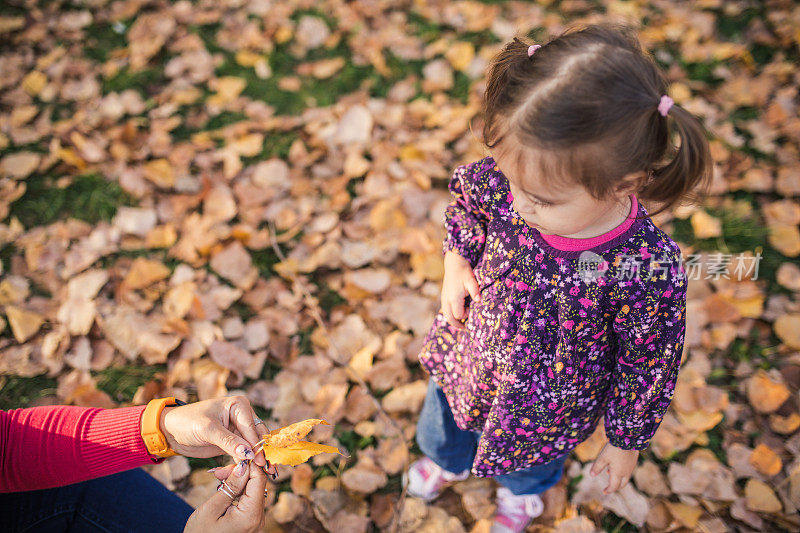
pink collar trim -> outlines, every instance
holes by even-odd
[[[635,195],[630,195],[631,199],[631,211],[625,221],[615,228],[601,235],[589,238],[572,238],[555,235],[550,235],[540,234],[543,239],[550,245],[562,251],[577,251],[590,249],[611,240],[625,232],[633,223],[638,211],[638,202]]]

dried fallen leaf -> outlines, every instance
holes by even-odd
[[[38,168],[41,160],[41,155],[31,152],[24,151],[4,156],[0,162],[0,172],[5,175],[9,176],[14,179],[22,179],[26,178]]]
[[[762,474],[770,477],[779,473],[782,468],[782,462],[779,456],[769,447],[762,443],[757,446],[753,451],[748,461]]]
[[[158,281],[165,279],[170,273],[169,268],[159,261],[149,259],[142,257],[138,257],[134,261],[123,282],[124,287],[131,289],[142,289]]]
[[[776,319],[773,326],[776,335],[788,346],[793,349],[800,349],[800,313],[790,313],[781,316]]]
[[[748,398],[752,406],[758,411],[762,413],[769,413],[778,409],[790,396],[790,392],[784,383],[774,379],[763,370],[759,369],[747,382],[747,392]]]
[[[169,188],[173,186],[176,178],[174,170],[170,162],[166,159],[158,159],[147,162],[144,166],[144,177],[152,182],[156,185],[163,188]]]
[[[770,428],[777,433],[785,435],[793,434],[800,426],[800,414],[793,412],[786,416],[782,416],[774,413],[770,415],[769,420]]]
[[[637,487],[649,495],[654,497],[659,496],[666,496],[670,494],[669,488],[668,488],[663,474],[655,463],[651,461],[646,461],[633,472],[633,477]]]
[[[792,225],[779,223],[769,225],[768,242],[781,253],[788,257],[795,257],[800,255],[800,231],[796,225]]]
[[[8,305],[5,309],[8,321],[17,342],[23,343],[37,333],[44,322],[44,317],[38,313],[15,306]]]
[[[671,515],[682,525],[693,530],[697,525],[699,519],[703,513],[703,509],[696,505],[691,505],[680,502],[665,502],[666,505]]]
[[[781,511],[783,507],[780,501],[777,497],[772,489],[764,482],[754,479],[749,479],[745,486],[745,495],[747,508],[753,511],[771,513],[776,513]]]
[[[291,522],[296,519],[303,509],[303,498],[291,492],[283,492],[278,495],[278,499],[274,506],[269,510],[277,523],[284,524]]]
[[[337,453],[343,456],[337,447],[302,441],[300,440],[304,437],[318,424],[328,424],[322,419],[308,419],[273,431],[262,436],[263,440],[257,443],[256,447],[263,449],[265,458],[272,463],[295,466],[305,462],[310,458],[321,453]]]
[[[342,475],[342,481],[345,487],[351,491],[358,493],[371,493],[386,485],[388,478],[385,472],[376,465],[368,458],[362,457],[355,466],[345,471]]]
[[[323,453],[336,453],[341,454],[338,448],[332,446],[301,441],[287,446],[285,448],[265,447],[263,449],[266,459],[274,464],[279,464],[295,466],[305,462],[313,456]]]
[[[696,238],[701,239],[711,238],[720,236],[722,233],[722,225],[721,220],[710,215],[704,211],[698,210],[691,216],[691,224]]]

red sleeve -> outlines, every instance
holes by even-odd
[[[74,483],[108,475],[163,460],[154,460],[148,453],[140,434],[140,420],[146,405],[109,409],[68,406],[52,406],[0,411],[0,493],[50,488]]]

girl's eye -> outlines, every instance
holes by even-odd
[[[533,198],[530,199],[530,200],[532,204],[538,205],[544,207],[550,206],[553,204],[546,202],[540,202]]]

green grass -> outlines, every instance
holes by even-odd
[[[132,18],[117,22],[101,22],[93,24],[86,28],[86,34],[87,36],[83,50],[85,55],[92,60],[99,62],[106,62],[109,58],[110,52],[127,46],[127,42],[125,34],[133,22]],[[124,27],[120,33],[114,27]]]
[[[609,511],[602,517],[601,524],[604,530],[609,533],[638,533],[640,530],[623,518],[621,518],[612,512]]]
[[[243,322],[246,322],[258,314],[248,305],[242,301],[238,301],[233,303],[229,308],[234,312],[240,317]]]
[[[339,293],[332,289],[327,285],[325,285],[317,279],[313,279],[312,282],[316,284],[318,288],[316,296],[318,300],[321,309],[327,313],[329,313],[336,307],[347,303],[347,300],[342,297]]]
[[[755,209],[752,215],[744,217],[724,208],[707,208],[709,214],[720,219],[722,224],[722,236],[714,238],[700,239],[695,238],[690,219],[673,219],[672,237],[676,240],[693,246],[698,250],[735,255],[749,251],[753,255],[760,253],[761,257],[757,264],[758,270],[756,281],[765,280],[769,289],[769,293],[786,292],[775,280],[777,270],[781,264],[791,260],[767,244],[768,228],[760,219],[759,210]],[[752,204],[756,204],[751,193],[734,194],[735,199],[749,199]],[[735,278],[736,275],[730,267],[728,271],[728,277]]]
[[[268,381],[272,381],[279,372],[283,369],[282,365],[268,358],[263,367],[260,379]]]
[[[4,245],[0,246],[0,263],[2,263],[2,271],[7,272],[11,269],[11,258],[18,255],[19,251],[13,243],[9,243]]]
[[[759,3],[754,3],[735,15],[727,15],[724,10],[714,10],[717,31],[723,40],[735,42],[742,42],[744,34],[753,20],[758,19],[762,20],[770,30],[774,31],[770,22],[767,18],[764,6]],[[756,43],[748,43],[748,49],[755,62],[760,65],[764,65],[771,62],[778,49]]]
[[[324,477],[329,477],[327,476],[336,477],[338,472],[332,468],[329,464],[326,464],[316,468],[313,475],[313,480],[316,481]]]
[[[32,176],[26,180],[27,188],[25,194],[10,206],[10,217],[17,217],[26,228],[50,224],[56,220],[71,217],[91,223],[112,219],[119,206],[136,206],[136,200],[129,195],[115,182],[107,180],[96,174],[88,174],[77,177],[65,187],[58,187],[51,178],[46,176]]]
[[[189,466],[193,470],[203,470],[203,471],[220,466],[224,466],[226,460],[226,456],[218,456],[220,457],[204,458],[200,458],[188,457]]]
[[[290,17],[294,22],[299,22],[302,17],[307,16],[315,17],[323,20],[330,30],[335,30],[337,24],[337,20],[324,12],[314,8],[301,8],[294,11]]]
[[[280,262],[280,258],[272,247],[269,246],[261,250],[248,250],[252,259],[253,265],[258,271],[260,276],[265,279],[268,279],[275,276],[274,266]]]
[[[724,438],[723,431],[727,426],[723,415],[723,420],[713,428],[706,432],[709,440],[708,446],[706,448],[712,451],[718,460],[724,464],[727,464],[727,455],[723,446]]]
[[[156,374],[166,372],[166,365],[160,364],[142,366],[132,365],[110,367],[95,374],[95,378],[97,382],[97,388],[107,393],[115,402],[131,402],[138,388],[156,377]]]
[[[267,58],[273,75],[265,79],[258,78],[252,68],[242,66],[236,63],[233,52],[220,48],[215,42],[220,25],[208,25],[189,28],[202,38],[208,50],[213,53],[222,53],[226,61],[216,69],[217,76],[233,76],[245,79],[247,84],[242,94],[252,99],[262,101],[274,107],[278,115],[296,115],[310,107],[324,107],[332,105],[345,95],[361,89],[367,89],[371,96],[383,98],[396,83],[412,74],[422,78],[422,68],[427,64],[425,60],[411,61],[401,60],[386,50],[384,55],[389,75],[384,77],[371,65],[354,65],[350,59],[351,53],[348,38],[358,38],[357,35],[344,36],[334,48],[319,47],[308,51],[305,57],[297,59],[290,51],[294,41],[277,45]],[[310,76],[300,76],[301,86],[298,91],[284,91],[278,87],[279,80],[287,76],[294,76],[298,63],[326,59],[335,57],[345,58],[345,66],[329,79],[319,80]],[[412,13],[409,17],[411,27],[425,38],[432,37],[444,28]],[[454,86],[447,94],[466,103],[471,81],[464,73],[456,72]],[[490,32],[473,32],[459,35],[459,39],[468,41],[478,46],[498,41]],[[324,20],[330,28],[336,28],[337,20],[313,9],[297,10],[291,17],[297,21],[304,15],[316,16]],[[187,132],[178,130],[179,138],[188,138]],[[142,85],[143,81],[139,80],[138,85]],[[419,81],[417,87],[420,96]]]
[[[583,478],[583,474],[580,474],[574,477],[569,478],[567,485],[567,491],[568,499],[571,500],[577,491],[577,487],[580,482]]]
[[[687,62],[679,57],[678,62],[687,74],[688,79],[702,82],[713,88],[725,81],[724,79],[717,76],[713,72],[722,62],[715,60],[704,62]]]
[[[241,121],[247,120],[247,116],[243,113],[240,112],[224,111],[223,112],[210,118],[204,126],[198,131],[207,130],[217,130]]]
[[[16,5],[23,3],[18,0],[5,0],[4,2],[0,2],[0,15],[9,17],[16,16],[24,16],[28,13],[28,9],[23,5]]]
[[[174,272],[175,268],[183,262],[169,255],[169,249],[165,248],[160,249],[119,250],[103,256],[97,262],[96,267],[105,269],[110,268],[120,259],[125,258],[135,259],[141,257],[159,261],[170,270],[170,275]],[[204,265],[207,271],[210,271],[208,265]]]
[[[735,15],[727,15],[724,10],[713,10],[715,16],[716,26],[718,34],[726,40],[737,41],[741,40],[743,34],[753,19],[759,18],[766,21],[766,13],[764,13],[764,8],[755,3]]]
[[[9,376],[0,376],[0,410],[7,410],[28,407],[33,401],[46,396],[55,396],[56,392],[57,382],[55,378],[51,378],[44,375],[31,377]]]
[[[128,89],[134,89],[140,92],[145,99],[160,91],[161,88],[166,85],[167,80],[162,67],[159,65],[155,67],[145,68],[137,71],[133,71],[128,68],[122,69],[110,78],[103,80],[102,87],[103,94],[107,94],[113,92],[121,92]]]
[[[244,165],[252,165],[273,158],[288,159],[289,151],[295,140],[299,138],[299,133],[292,131],[271,131],[266,134],[264,140],[261,153],[253,157],[244,157],[242,160]]]
[[[401,473],[390,475],[388,476],[386,485],[380,488],[375,492],[378,494],[399,494],[403,491],[402,480],[402,471]]]
[[[315,328],[313,325],[300,329],[293,337],[297,343],[299,355],[313,355],[313,344],[311,340],[311,336]]]
[[[239,65],[230,53],[225,61],[215,72],[220,76],[236,76],[246,80],[247,84],[242,94],[256,100],[261,100],[274,107],[278,115],[293,115],[300,114],[308,107],[325,107],[334,104],[342,95],[351,93],[359,89],[362,84],[378,75],[372,66],[358,66],[346,61],[345,65],[337,74],[326,80],[319,80],[310,76],[300,76],[301,86],[298,91],[284,91],[278,86],[279,79],[288,76],[294,76],[298,60],[288,52],[288,44],[282,44],[268,57],[274,75],[265,79],[258,78],[253,69]],[[310,61],[327,58],[338,57],[348,58],[349,48],[345,42],[341,42],[337,47],[331,50],[323,49],[312,50],[302,61]]]
[[[367,437],[360,435],[353,430],[349,430],[345,431],[337,431],[336,435],[339,441],[350,453],[350,455],[354,455],[355,451],[367,448],[368,446],[377,446],[377,441],[374,436]]]

